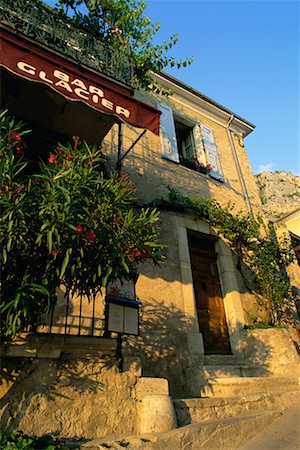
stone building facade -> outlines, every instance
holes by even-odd
[[[91,437],[138,431],[138,403],[147,389],[141,376],[168,380],[171,395],[175,397],[200,397],[206,383],[205,364],[210,357],[230,373],[233,369],[222,362],[245,355],[245,334],[243,329],[255,304],[254,297],[247,287],[231,249],[210,225],[193,215],[165,208],[161,210],[161,240],[165,245],[165,259],[158,267],[146,262],[139,269],[140,274],[136,286],[136,295],[141,303],[140,336],[124,336],[122,346],[124,359],[123,372],[119,371],[115,360],[116,342],[102,338],[103,329],[100,325],[95,336],[78,337],[78,299],[72,299],[72,316],[65,336],[64,297],[59,297],[52,337],[47,327],[40,327],[41,335],[25,336],[4,350],[5,367],[1,393],[3,406],[2,422],[4,430],[18,426],[30,433],[54,432],[59,435]],[[25,53],[23,59],[12,61],[13,54],[6,49],[3,73],[2,93],[3,107],[31,124],[38,143],[45,145],[76,134],[102,147],[109,159],[113,170],[119,168],[122,155],[122,170],[127,173],[136,187],[136,197],[141,204],[160,205],[169,200],[170,187],[189,197],[213,197],[223,206],[231,202],[236,210],[256,215],[261,212],[261,201],[243,141],[255,126],[206,96],[167,74],[153,74],[157,82],[174,93],[169,97],[159,97],[145,92],[134,92],[130,85],[130,70],[125,64],[113,73],[109,72],[113,61],[106,61],[107,66],[97,66],[97,60],[88,53],[87,36],[68,24],[68,33],[64,34],[65,24],[45,10],[50,17],[28,29],[27,24],[35,15],[35,6],[27,4],[31,12],[23,24],[16,20],[16,11],[25,5],[7,0],[3,9],[5,44]],[[104,313],[104,298],[98,297],[92,319],[91,304],[82,305],[82,328],[88,336],[90,321],[102,321]],[[153,393],[169,394],[165,383],[160,386],[159,379]],[[250,350],[254,363],[261,359],[255,359],[255,351]],[[78,36],[82,46],[74,45]],[[250,349],[258,342],[255,338]],[[129,78],[124,81],[125,71]],[[122,414],[117,410],[121,404]]]
[[[195,373],[201,369],[201,362],[206,354],[234,354],[238,352],[240,331],[249,320],[249,313],[254,306],[254,298],[247,289],[242,274],[237,270],[235,258],[230,249],[209,224],[190,214],[171,211],[161,211],[161,240],[166,245],[165,260],[158,268],[145,263],[140,269],[140,276],[137,283],[137,295],[142,303],[142,330],[138,345],[142,357],[144,373],[149,376],[163,376],[170,380],[172,391],[177,392],[195,393],[199,387],[195,387]],[[257,187],[245,148],[244,139],[254,129],[253,125],[197,91],[166,74],[155,76],[163,87],[173,91],[173,95],[167,98],[159,98],[149,94],[136,94],[162,111],[160,137],[148,132],[126,157],[123,162],[123,170],[128,173],[137,188],[136,195],[142,203],[154,204],[159,200],[168,201],[170,188],[174,188],[184,195],[198,198],[213,197],[223,206],[232,202],[236,211],[250,212],[256,215],[261,213],[261,204]],[[109,157],[113,160],[116,154],[116,131],[112,128],[104,140]],[[129,148],[139,132],[125,126],[123,143],[124,151]],[[201,173],[188,166],[186,161],[195,159],[205,167],[210,164],[212,168],[209,174]],[[205,275],[197,274],[197,264],[203,265]],[[204,305],[200,299],[205,289],[209,290]],[[130,337],[128,345],[136,349],[136,342]]]

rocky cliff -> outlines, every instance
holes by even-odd
[[[277,219],[283,215],[292,211],[300,207],[300,177],[289,172],[277,171],[275,172],[264,172],[255,176],[258,186],[263,209],[268,217],[272,220]]]

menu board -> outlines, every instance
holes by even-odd
[[[138,335],[138,310],[135,308],[131,308],[125,307],[124,310],[125,310],[124,325],[124,332],[125,334]]]
[[[108,310],[108,331],[117,332],[122,333],[124,328],[124,307],[120,305],[112,303],[109,303]]]

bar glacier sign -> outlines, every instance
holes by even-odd
[[[119,105],[114,104],[114,102],[105,97],[104,90],[91,84],[87,84],[82,80],[78,78],[72,78],[72,76],[58,69],[53,69],[51,73],[47,73],[43,70],[39,70],[38,68],[23,61],[19,61],[15,64],[20,71],[30,75],[35,79],[39,79],[44,82],[57,88],[57,90],[76,95],[80,99],[90,102],[90,101],[96,105],[101,104],[101,106],[111,112],[114,112],[118,115],[122,115],[127,118],[129,118],[131,114],[129,110]]]
[[[0,64],[8,70],[19,76],[48,86],[70,100],[83,102],[95,109],[107,114],[111,114],[133,126],[150,130],[158,136],[160,132],[160,111],[153,107],[134,98],[130,90],[107,78],[83,68],[74,62],[65,59],[61,56],[53,53],[13,34],[1,30],[1,59]]]

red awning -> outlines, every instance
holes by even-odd
[[[1,30],[1,65],[16,74],[27,79],[45,84],[72,101],[81,101],[101,112],[113,115],[125,122],[135,127],[147,129],[158,135],[159,133],[160,111],[151,106],[139,101],[130,95],[130,91],[103,77],[96,75],[65,59],[15,35]]]

